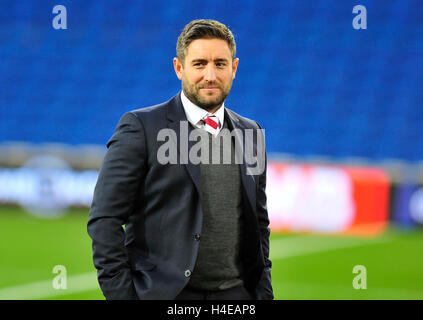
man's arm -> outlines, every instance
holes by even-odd
[[[265,267],[261,276],[261,278],[256,288],[256,299],[261,300],[269,300],[274,299],[273,291],[271,283],[271,269],[272,263],[269,259],[269,240],[270,234],[269,221],[267,207],[266,185],[267,157],[266,152],[264,147],[264,152],[262,161],[264,161],[264,172],[258,176],[258,185],[256,201],[258,220],[260,231],[262,249],[264,257]],[[264,133],[257,136],[262,138],[261,143],[265,146]],[[260,130],[262,129],[258,123],[257,124]]]
[[[87,229],[92,241],[94,264],[98,271],[98,278],[101,288],[106,299],[138,299],[133,285],[131,272],[124,243],[125,235],[122,226],[128,219],[133,210],[137,199],[139,187],[144,177],[145,159],[145,139],[143,127],[137,116],[131,113],[126,113],[121,118],[113,135],[107,144],[108,150],[105,156],[95,189]]]

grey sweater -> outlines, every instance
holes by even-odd
[[[222,290],[234,287],[243,283],[241,276],[242,272],[240,254],[240,243],[242,226],[241,213],[241,178],[239,165],[235,164],[234,145],[231,141],[231,164],[223,164],[223,138],[219,145],[218,140],[224,136],[224,130],[215,138],[205,131],[202,135],[201,144],[209,143],[209,164],[200,164],[203,198],[203,223],[198,255],[195,267],[191,276],[188,286],[194,288],[206,290]],[[221,159],[219,164],[212,164],[212,154],[220,151]],[[227,128],[226,121],[222,128]]]

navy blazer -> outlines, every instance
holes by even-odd
[[[157,141],[158,132],[165,127],[174,130],[178,141],[173,141],[178,151],[178,160],[181,152],[180,133],[182,121],[187,121],[179,93],[169,101],[158,105],[125,113],[120,120],[113,135],[107,144],[108,149],[103,161],[94,193],[87,229],[92,241],[94,264],[98,271],[98,281],[106,299],[174,299],[186,285],[196,262],[202,226],[202,193],[200,171],[200,166],[191,163],[161,164],[157,158],[157,152],[162,142]],[[242,214],[244,228],[241,251],[244,274],[243,275],[246,288],[256,299],[273,299],[273,292],[271,284],[271,262],[269,258],[269,239],[270,233],[265,191],[266,181],[266,170],[259,175],[250,175],[246,173],[247,165],[244,161],[241,165],[242,193]],[[225,117],[229,130],[261,129],[256,122],[243,117],[225,107]],[[190,141],[189,148],[195,143]]]

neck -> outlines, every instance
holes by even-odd
[[[217,110],[219,110],[222,105],[223,104],[221,104],[217,106],[212,108],[213,109],[204,109],[210,113],[214,114]]]

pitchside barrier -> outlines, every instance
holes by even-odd
[[[417,227],[423,224],[423,166],[403,163],[393,165],[388,163],[363,163],[355,164],[326,161],[316,158],[303,161],[290,157],[282,157],[269,154],[267,173],[267,189],[268,209],[272,233],[286,232],[301,233],[346,234],[362,236],[370,236],[382,233],[391,223],[401,227]],[[40,216],[53,218],[63,215],[68,207],[82,207],[89,208],[105,149],[97,146],[72,147],[64,145],[56,145],[30,146],[25,144],[15,145],[0,146],[0,204],[11,204],[23,206],[29,213]]]
[[[275,232],[289,231],[294,232],[307,232],[366,235],[371,235],[383,232],[387,228],[389,213],[389,176],[384,170],[376,168],[354,167],[335,165],[290,164],[271,162],[268,164],[267,179],[268,208],[271,224],[270,228]]]

